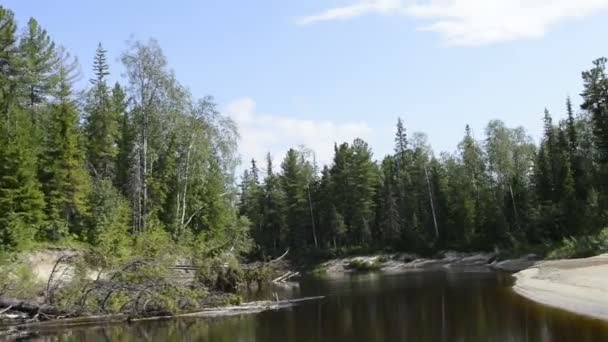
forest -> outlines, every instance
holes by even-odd
[[[135,256],[190,255],[205,261],[228,252],[238,260],[263,260],[283,254],[286,250],[327,256],[366,250],[389,250],[428,253],[443,250],[532,250],[553,247],[575,249],[574,254],[587,254],[605,247],[608,200],[608,82],[605,57],[596,60],[582,75],[582,108],[573,108],[570,99],[564,99],[563,120],[553,120],[550,111],[544,110],[544,133],[538,145],[523,127],[508,128],[500,119],[489,122],[482,137],[475,136],[463,122],[464,135],[455,153],[434,154],[424,133],[408,134],[405,121],[397,120],[393,154],[375,157],[366,141],[336,142],[331,165],[317,165],[313,152],[304,147],[290,149],[279,164],[270,154],[265,161],[253,160],[242,176],[236,177],[238,132],[235,122],[222,114],[211,96],[197,99],[177,80],[156,40],[131,41],[119,57],[125,74],[121,82],[110,84],[107,54],[101,43],[91,54],[92,77],[87,87],[77,90],[79,63],[33,18],[19,28],[10,9],[0,8],[0,217],[0,247],[3,255],[45,246],[77,245],[92,249],[103,263],[110,264]]]
[[[287,246],[323,257],[377,250],[431,253],[448,249],[467,251],[478,250],[503,251],[507,254],[533,252],[559,257],[587,256],[608,250],[607,210],[608,112],[608,80],[606,76],[606,57],[594,61],[591,69],[582,73],[583,86],[581,109],[574,109],[569,97],[564,100],[563,119],[555,122],[547,109],[538,111],[545,128],[538,145],[523,127],[509,128],[500,119],[489,122],[481,139],[474,136],[469,126],[464,126],[464,135],[455,153],[434,154],[424,133],[414,133],[409,137],[403,120],[397,121],[394,139],[394,152],[376,161],[369,145],[360,139],[335,145],[332,165],[317,166],[313,152],[305,148],[290,149],[280,164],[275,166],[271,155],[267,156],[263,170],[254,159],[242,177],[239,212],[251,221],[251,231],[258,255],[277,254]]]
[[[86,89],[75,89],[74,85],[80,78],[77,61],[51,38],[50,34],[32,18],[19,30],[11,10],[0,8],[0,103],[2,107],[0,126],[0,248],[4,254],[43,246],[78,244],[92,247],[105,262],[123,259],[133,254],[146,255],[170,254],[177,248],[194,249],[205,255],[215,255],[223,249],[245,250],[250,244],[247,220],[238,216],[234,206],[237,194],[233,175],[236,162],[237,132],[233,121],[220,114],[212,97],[196,99],[177,80],[156,40],[130,42],[120,57],[125,73],[124,83],[108,84],[110,72],[106,52],[100,43],[92,55],[92,77]]]

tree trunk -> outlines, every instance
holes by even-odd
[[[436,216],[433,199],[431,186],[426,166],[425,165],[424,169],[428,187],[429,196],[432,213],[436,238],[437,239],[439,238],[439,234],[437,221]]]
[[[66,312],[57,308],[57,307],[51,305],[41,304],[10,298],[0,297],[0,307],[5,308],[11,307],[11,311],[12,310],[34,315],[40,312],[50,315],[61,315],[66,314]]]
[[[314,243],[315,247],[318,247],[318,242],[316,233],[316,229],[313,211],[311,198],[310,189],[310,183],[308,183],[308,188],[307,186],[308,194],[308,199],[310,212],[312,228],[313,236]]]

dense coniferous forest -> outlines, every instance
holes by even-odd
[[[550,111],[544,110],[544,133],[538,145],[522,127],[510,128],[498,119],[490,122],[481,138],[463,124],[463,137],[455,153],[434,154],[424,134],[416,133],[401,119],[396,124],[393,154],[376,157],[364,140],[335,144],[332,164],[316,165],[313,151],[291,148],[279,163],[269,154],[266,160],[254,161],[238,181],[236,177],[238,129],[230,119],[222,115],[211,97],[196,99],[176,79],[156,40],[130,42],[120,58],[126,74],[122,83],[109,84],[110,70],[103,44],[91,52],[93,76],[86,89],[74,89],[79,65],[34,18],[18,28],[12,12],[0,7],[0,248],[5,252],[21,251],[40,244],[75,242],[90,246],[107,258],[122,258],[134,253],[151,254],[176,253],[176,248],[189,248],[203,257],[214,257],[224,250],[248,252],[253,259],[281,255],[285,250],[342,252],[362,248],[429,252],[447,249],[472,250],[511,249],[566,244],[585,251],[600,248],[606,239],[601,230],[606,227],[608,203],[608,79],[603,58],[595,61],[583,75],[582,108],[574,108],[568,98],[558,114],[566,120],[554,120]]]
[[[538,146],[523,127],[508,128],[501,120],[493,120],[487,124],[483,137],[475,137],[467,124],[463,128],[464,135],[455,153],[434,154],[424,133],[408,135],[405,123],[400,119],[396,123],[393,153],[376,162],[369,146],[361,139],[335,145],[332,165],[319,167],[310,151],[303,149],[290,149],[280,165],[273,165],[272,156],[268,155],[262,172],[255,159],[242,175],[240,213],[252,221],[251,231],[261,254],[276,254],[287,247],[339,253],[373,249],[403,250],[427,253],[447,249],[470,250],[494,250],[552,252],[554,257],[580,256],[593,254],[608,248],[606,226],[608,202],[607,173],[608,137],[608,80],[605,67],[606,58],[601,58],[593,62],[591,69],[582,73],[583,85],[581,110],[573,108],[570,98],[565,99],[560,121],[555,121],[547,109],[538,111],[544,121],[544,132]]]

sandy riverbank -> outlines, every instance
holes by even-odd
[[[330,276],[340,276],[347,273],[362,271],[359,269],[362,264],[367,271],[375,271],[389,273],[396,273],[419,270],[444,270],[451,269],[455,270],[464,268],[469,269],[477,268],[486,270],[495,269],[509,272],[513,272],[521,270],[531,266],[534,262],[533,256],[527,256],[520,259],[515,259],[496,262],[496,253],[464,253],[449,251],[443,253],[436,258],[422,258],[415,255],[403,253],[391,254],[382,254],[366,256],[356,256],[330,260],[321,264],[316,268],[317,272]]]
[[[516,282],[513,288],[518,294],[537,302],[576,313],[601,319],[608,320],[608,254],[582,259],[545,261],[537,264],[532,267],[515,274]]]

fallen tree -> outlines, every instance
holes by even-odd
[[[92,315],[86,315],[79,317],[64,318],[45,321],[36,321],[19,323],[11,325],[0,326],[0,337],[13,337],[28,336],[33,333],[60,328],[91,325],[146,321],[177,318],[179,317],[202,318],[222,317],[249,314],[254,314],[266,311],[288,308],[303,302],[323,299],[323,296],[315,296],[296,299],[281,300],[275,301],[257,301],[244,303],[240,305],[233,305],[215,308],[211,308],[185,313],[160,315],[145,317],[135,317],[124,314]]]
[[[21,300],[10,298],[0,297],[0,315],[6,312],[11,311],[23,312],[31,316],[42,313],[48,315],[58,316],[67,314],[67,312],[55,306],[46,304],[38,304],[33,302]]]

